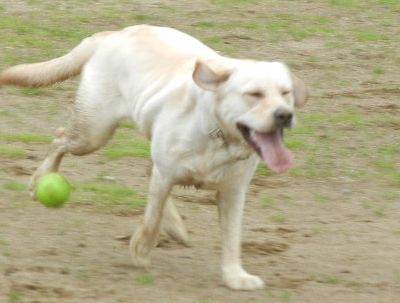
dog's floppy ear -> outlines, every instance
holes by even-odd
[[[195,83],[200,87],[206,90],[216,91],[219,85],[228,80],[232,72],[214,60],[205,61],[201,60],[197,60],[194,69],[192,77]]]
[[[293,83],[293,89],[295,102],[295,106],[300,107],[304,105],[307,101],[309,97],[309,91],[304,82],[299,78],[292,73],[291,72],[291,76]]]

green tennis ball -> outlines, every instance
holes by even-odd
[[[37,185],[36,190],[36,197],[41,203],[47,207],[55,208],[59,208],[69,199],[70,195],[71,187],[69,183],[66,178],[61,175],[57,173],[50,173],[40,178]]]

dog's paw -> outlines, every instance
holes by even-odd
[[[132,250],[131,253],[131,258],[133,266],[138,268],[142,268],[146,269],[150,267],[151,263],[150,258],[147,256],[141,256],[132,254]]]
[[[139,229],[132,237],[130,241],[130,251],[132,262],[135,267],[146,268],[150,267],[150,258],[149,256],[150,248],[146,240],[146,238],[143,238],[142,233],[140,227]]]
[[[132,245],[132,243],[131,242],[130,251],[132,263],[135,267],[142,268],[146,268],[150,267],[151,261],[150,263],[150,258],[147,253],[142,253],[140,248],[138,246]]]
[[[227,286],[232,289],[239,290],[254,290],[264,288],[264,283],[258,276],[252,275],[241,269],[242,270],[228,271],[224,271],[224,281]]]

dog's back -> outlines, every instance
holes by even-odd
[[[218,56],[215,52],[191,36],[170,28],[141,25],[128,27],[120,31],[110,31],[97,33],[85,39],[77,46],[64,56],[44,62],[29,64],[23,64],[11,67],[0,73],[0,85],[10,85],[30,87],[47,86],[62,81],[80,74],[84,66],[98,50],[104,55],[111,55],[109,60],[102,60],[106,62],[112,60],[116,67],[121,66],[125,68],[131,68],[141,75],[141,78],[146,77],[145,73],[151,70],[153,74],[172,76],[172,71],[184,66],[187,61],[195,62],[193,58],[200,57],[208,58]]]

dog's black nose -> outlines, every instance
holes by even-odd
[[[293,118],[293,114],[290,110],[282,108],[278,108],[274,113],[274,115],[275,123],[276,127],[290,127]]]

